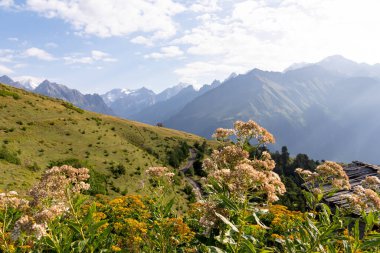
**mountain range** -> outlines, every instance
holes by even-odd
[[[58,84],[45,81],[38,85],[33,91],[42,94],[66,100],[82,108],[102,113],[110,114],[154,125],[160,123],[167,127],[197,134],[209,139],[215,129],[219,127],[231,128],[234,121],[253,119],[271,131],[277,138],[277,144],[270,148],[277,149],[286,144],[292,153],[305,153],[316,159],[326,159],[340,161],[361,160],[379,164],[376,144],[380,142],[379,126],[380,127],[380,64],[371,65],[352,61],[336,54],[316,63],[295,63],[282,72],[264,71],[257,69],[238,75],[234,73],[222,82],[216,81],[197,90],[192,85],[181,83],[157,94],[144,87],[136,90],[124,89],[114,89],[102,95],[84,95],[77,91]],[[22,83],[3,76],[0,81],[16,87],[25,87]]]
[[[64,85],[52,82],[45,80],[39,84],[34,83],[32,80],[25,79],[21,81],[16,81],[5,75],[0,77],[0,83],[6,84],[14,87],[19,88],[25,89],[40,94],[55,98],[61,99],[69,102],[83,109],[104,114],[114,115],[114,112],[106,105],[101,97],[97,94],[83,94],[75,89],[71,89]]]
[[[215,80],[211,85],[205,85],[198,90],[194,89],[192,85],[184,83],[180,83],[172,87],[168,88],[157,94],[151,90],[144,87],[135,90],[127,89],[113,89],[101,95],[95,94],[83,94],[79,91],[57,83],[46,80],[39,83],[37,79],[30,77],[22,77],[15,80],[5,75],[0,77],[0,82],[14,87],[23,89],[51,97],[61,99],[69,102],[83,109],[104,114],[115,115],[120,117],[139,121],[153,125],[168,119],[173,116],[189,102],[198,96],[202,95],[207,91],[214,88],[221,83]]]
[[[272,72],[255,69],[245,74],[239,75],[224,82],[219,86],[189,102],[183,109],[169,119],[163,122],[165,126],[209,137],[217,127],[231,128],[234,121],[253,119],[271,131],[277,138],[277,145],[272,149],[277,149],[286,144],[292,153],[305,153],[316,159],[326,159],[340,161],[362,160],[374,163],[379,163],[379,152],[377,146],[380,141],[380,69],[380,65],[359,64],[339,56],[332,56],[314,64],[303,64],[290,68],[283,72]]]

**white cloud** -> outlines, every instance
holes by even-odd
[[[16,42],[20,40],[16,37],[9,37],[8,40],[11,41]]]
[[[149,54],[145,55],[144,57],[148,59],[156,59],[169,58],[173,58],[183,56],[184,53],[179,47],[175,46],[169,46],[165,47],[161,47],[160,52],[156,52]]]
[[[180,76],[180,82],[188,83],[192,83],[198,88],[202,85],[206,83],[211,83],[217,76],[221,80],[225,79],[230,73],[235,72],[240,73],[244,71],[244,67],[237,65],[234,66],[230,64],[225,64],[218,62],[209,61],[209,62],[196,61],[185,65],[186,66],[176,69],[175,73]],[[208,81],[202,81],[206,79]]]
[[[49,18],[58,18],[70,23],[77,32],[88,35],[93,35],[101,37],[122,36],[126,36],[136,32],[142,32],[152,34],[156,39],[163,38],[168,38],[174,35],[177,30],[177,26],[173,20],[173,16],[185,10],[184,6],[171,0],[162,0],[158,1],[146,0],[129,0],[125,1],[121,0],[93,0],[89,1],[81,0],[74,1],[70,0],[27,0],[26,3],[27,8]]]
[[[23,56],[28,57],[33,57],[41,60],[48,61],[52,61],[56,59],[49,53],[42,49],[37,48],[35,47],[31,47],[33,48],[29,48],[24,51]]]
[[[45,44],[45,47],[48,48],[57,48],[58,46],[59,45],[53,42],[49,42]]]
[[[63,58],[67,65],[68,64],[92,64],[96,62],[116,62],[117,60],[116,58],[112,58],[109,54],[98,50],[92,50],[89,56],[84,56],[81,54],[73,54],[69,56],[67,56]]]
[[[3,65],[0,65],[0,74],[4,74],[2,75],[6,74],[4,75],[10,74],[14,72],[13,70]]]
[[[97,50],[94,50],[92,51],[91,52],[92,58],[96,61],[98,61],[113,62],[118,61],[114,58],[110,57],[111,56],[107,53]]]
[[[150,39],[146,37],[140,35],[140,36],[135,37],[129,41],[136,44],[139,44],[147,46],[153,46],[153,42],[152,39]]]
[[[0,7],[7,7],[5,8],[12,7],[14,5],[14,1],[12,0],[0,0]]]
[[[18,63],[13,66],[15,68],[24,68],[28,66],[28,64],[24,63]]]
[[[10,63],[8,62],[13,62],[15,55],[15,51],[10,49],[0,49],[0,62],[5,62]]]
[[[190,10],[194,11],[195,12],[211,12],[220,11],[221,9],[221,7],[219,5],[219,1],[217,0],[197,0],[195,3],[190,6]]]
[[[375,63],[380,60],[380,52],[378,48],[380,41],[380,34],[376,32],[374,27],[380,22],[380,16],[377,12],[380,8],[380,1],[376,0],[349,1],[345,0],[310,0],[306,1],[292,0],[264,1],[247,1],[234,1],[230,10],[223,8],[223,13],[207,13],[198,17],[199,24],[172,41],[172,44],[187,47],[187,58],[197,59],[176,70],[180,79],[195,79],[199,82],[209,82],[216,78],[222,79],[234,71],[242,73],[256,67],[271,70],[282,70],[293,63],[302,61],[315,62],[328,55],[341,54],[354,60]]]

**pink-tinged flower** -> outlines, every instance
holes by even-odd
[[[169,171],[167,167],[151,167],[149,168],[145,171],[148,176],[153,177],[162,177]]]
[[[40,224],[36,223],[33,217],[26,215],[24,215],[16,222],[13,230],[11,236],[13,240],[17,240],[23,232],[26,233],[30,235],[34,235],[37,239],[37,240],[42,239],[40,238],[44,236],[48,233],[46,231],[47,227],[46,223],[42,224]]]
[[[361,181],[361,185],[366,188],[371,189],[380,194],[380,179],[376,176],[368,176],[363,180]]]
[[[149,167],[145,172],[150,178],[157,182],[159,181],[162,182],[167,181],[165,182],[172,183],[173,179],[175,175],[174,173],[170,171],[167,167]]]
[[[31,189],[30,194],[33,198],[32,205],[36,206],[44,202],[48,202],[52,201],[53,204],[67,199],[67,191],[74,193],[79,193],[89,189],[90,185],[83,182],[90,178],[89,171],[87,168],[83,168],[77,169],[66,165],[59,167],[54,167],[46,171],[42,177],[40,182]]]
[[[378,194],[374,191],[370,189],[367,189],[360,185],[356,186],[355,185],[353,192],[349,194],[345,194],[340,197],[345,200],[346,200],[348,205],[347,208],[352,210],[358,213],[365,211],[365,212],[370,211],[379,211],[380,209],[380,198]]]
[[[77,169],[70,166],[65,165],[60,167],[54,167],[46,171],[43,175],[39,183],[34,186],[30,192],[30,196],[34,199],[30,203],[24,200],[19,199],[16,192],[10,192],[7,194],[0,194],[0,204],[4,203],[13,205],[16,208],[25,210],[27,214],[16,221],[12,234],[12,238],[15,240],[23,233],[34,236],[37,240],[46,235],[47,223],[60,215],[62,215],[69,210],[69,203],[72,196],[90,188],[90,185],[84,182],[90,177],[88,169],[84,168]]]
[[[266,193],[268,202],[272,202],[278,200],[278,195],[281,195],[285,193],[285,187],[278,175],[272,171],[275,167],[275,163],[271,157],[270,153],[265,151],[262,153],[258,159],[249,159],[249,153],[240,146],[232,145],[223,147],[221,150],[214,150],[210,158],[204,159],[203,168],[209,173],[205,183],[215,181],[222,185],[226,186],[232,197],[239,201],[245,201],[247,194],[253,191],[261,194]],[[253,135],[256,133],[251,128],[257,128],[256,123],[252,122],[245,123],[243,122],[236,122],[235,127],[236,131],[242,135]],[[211,186],[213,184],[207,184]]]
[[[235,133],[239,140],[243,142],[244,143],[248,141],[253,138],[258,140],[259,145],[260,144],[264,144],[275,143],[275,139],[272,134],[255,122],[251,120],[247,121],[249,122],[237,121],[236,121],[234,125]]]
[[[226,141],[230,136],[234,135],[234,131],[235,130],[231,129],[218,128],[211,137],[221,141]]]
[[[318,186],[319,187],[324,185],[331,184],[334,189],[339,190],[349,190],[351,187],[349,181],[349,179],[342,166],[334,162],[330,161],[327,161],[320,165],[316,167],[316,172],[312,172],[308,170],[304,170],[298,167],[295,171],[302,177],[304,181],[309,183],[314,186]]]
[[[0,207],[4,208],[9,207],[22,210],[27,209],[29,206],[29,201],[21,198],[18,196],[17,192],[13,191],[11,191],[7,193],[0,193]]]

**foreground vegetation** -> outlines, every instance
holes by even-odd
[[[147,194],[112,197],[101,195],[92,197],[87,194],[91,190],[89,169],[83,168],[75,168],[66,165],[53,167],[45,172],[39,182],[24,197],[10,191],[0,194],[0,244],[3,252],[309,252],[380,252],[380,236],[378,232],[380,204],[379,191],[380,180],[376,177],[369,177],[359,186],[354,187],[354,194],[342,197],[350,204],[348,209],[337,208],[332,209],[322,202],[323,196],[338,190],[351,188],[347,176],[339,164],[332,162],[324,162],[311,171],[298,168],[297,172],[308,185],[310,191],[303,191],[306,207],[306,212],[290,210],[285,206],[277,204],[287,191],[279,175],[275,171],[275,162],[263,146],[274,141],[274,136],[252,121],[235,123],[234,129],[217,129],[214,136],[222,145],[203,161],[203,186],[207,194],[198,202],[191,205],[185,214],[176,213],[172,208],[178,197],[174,194],[173,181],[175,174],[172,170],[165,167],[151,167],[145,170],[142,184]],[[323,185],[332,185],[332,191],[323,192]],[[228,139],[232,136],[235,144]]]

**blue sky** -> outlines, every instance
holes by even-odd
[[[295,62],[314,62],[332,54],[340,54],[351,59],[372,64],[380,62],[380,34],[375,28],[380,22],[380,0],[309,0],[305,1],[291,0],[190,0],[183,1],[167,0],[26,0],[22,1],[0,0],[0,75],[5,74],[16,79],[32,78],[37,81],[45,78],[88,93],[102,93],[114,88],[138,88],[142,86],[158,91],[183,81],[198,86],[211,82],[215,79],[223,80],[232,72],[243,73],[254,68],[280,71]]]

